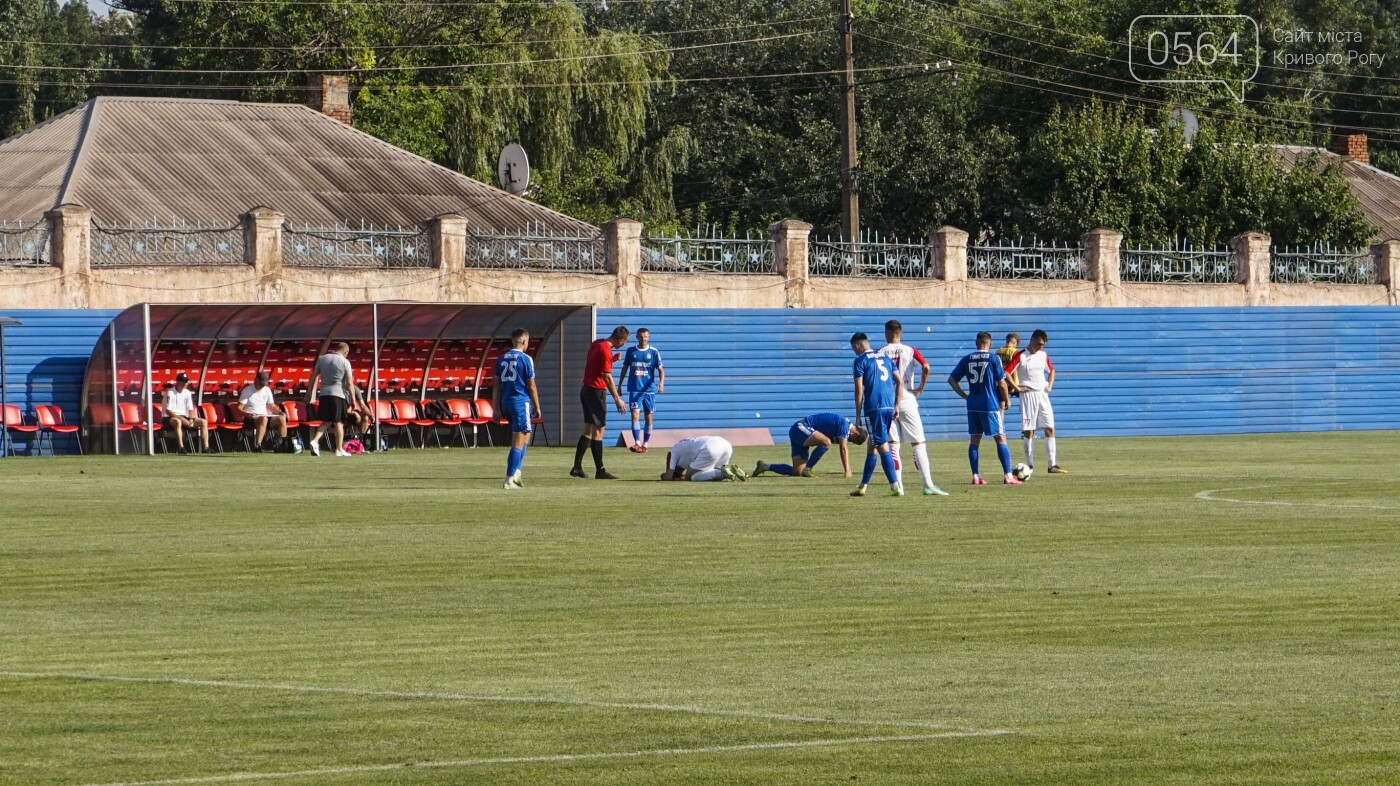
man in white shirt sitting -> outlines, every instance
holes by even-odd
[[[178,454],[186,454],[184,435],[184,428],[198,428],[201,439],[202,451],[206,453],[213,453],[209,445],[208,421],[200,415],[194,404],[193,392],[188,388],[189,378],[185,372],[177,373],[174,387],[164,391],[163,404],[165,414],[163,422],[164,427],[173,431],[178,447]]]
[[[245,422],[250,421],[255,425],[256,434],[251,452],[260,452],[269,424],[276,428],[277,444],[286,439],[288,432],[287,421],[280,408],[276,403],[269,382],[268,373],[259,371],[256,375],[254,382],[244,387],[239,396],[239,403],[243,411]]]

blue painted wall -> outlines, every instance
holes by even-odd
[[[667,365],[669,384],[659,403],[658,427],[766,427],[781,441],[793,420],[819,410],[851,411],[849,335],[862,329],[879,344],[884,320],[895,317],[905,324],[906,342],[921,349],[934,368],[921,408],[930,438],[963,438],[966,427],[962,404],[945,385],[946,374],[971,347],[977,330],[992,331],[997,347],[1008,330],[1028,336],[1037,326],[1051,332],[1049,351],[1058,371],[1054,399],[1058,428],[1066,437],[1400,429],[1400,309],[1389,307],[1314,308],[929,310],[599,310],[598,332],[605,335],[615,324],[649,327]],[[105,325],[120,312],[112,310],[34,311],[1,311],[26,323],[6,331],[9,400],[32,414],[33,404],[58,403],[75,423],[86,362]]]
[[[668,393],[659,400],[658,427],[766,426],[781,442],[793,420],[819,410],[852,411],[849,336],[860,329],[878,346],[883,343],[883,321],[894,317],[905,325],[905,342],[922,350],[934,371],[920,406],[929,438],[963,438],[966,430],[963,403],[946,385],[946,376],[961,356],[972,349],[979,329],[993,333],[995,347],[1014,329],[1027,343],[1032,329],[1043,328],[1052,335],[1048,349],[1058,375],[1053,393],[1058,431],[1065,436],[1106,436],[1400,429],[1400,309],[1389,307],[1298,308],[917,310],[599,310],[597,331],[605,336],[615,324],[649,328],[668,368]],[[1020,423],[1014,404],[1012,423]]]
[[[33,407],[37,404],[56,404],[62,407],[67,423],[81,423],[80,412],[81,386],[89,357],[103,330],[121,312],[117,310],[2,310],[0,314],[20,320],[24,325],[5,329],[6,379],[5,392],[9,403],[22,407],[29,421],[33,423]],[[18,453],[28,452],[31,446],[16,436],[15,447]],[[68,449],[71,439],[60,437],[55,442],[60,453]]]

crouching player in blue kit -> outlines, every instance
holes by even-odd
[[[895,456],[889,452],[890,427],[896,414],[903,385],[901,375],[888,358],[870,349],[868,337],[863,333],[856,333],[851,340],[851,346],[857,357],[853,364],[856,412],[859,418],[863,414],[868,432],[867,456],[860,485],[850,496],[865,496],[877,462],[881,465],[889,482],[891,496],[905,496],[895,463]]]
[[[972,485],[987,485],[979,471],[979,446],[983,435],[993,436],[996,441],[998,456],[1003,469],[1005,484],[1018,485],[1023,482],[1013,476],[1011,468],[1011,455],[1003,431],[1003,414],[1010,404],[1006,378],[1000,359],[990,351],[992,340],[990,333],[984,331],[977,334],[976,341],[977,350],[962,358],[948,378],[949,384],[966,402],[970,439],[968,454],[973,476]],[[966,378],[970,389],[965,393],[960,384]]]
[[[508,457],[504,489],[523,489],[522,466],[532,428],[532,414],[541,411],[535,381],[535,372],[532,358],[524,351],[529,342],[529,333],[523,329],[517,329],[511,334],[512,348],[501,354],[495,369],[496,386],[493,396],[493,410],[507,419],[511,428],[512,442]]]
[[[859,445],[866,441],[866,433],[862,428],[838,413],[816,413],[794,423],[789,432],[792,464],[770,464],[760,460],[752,474],[756,477],[766,472],[772,472],[777,475],[811,477],[811,471],[834,442],[838,443],[845,478],[851,478],[851,471],[847,441]]]
[[[655,396],[664,393],[665,374],[659,350],[649,345],[649,330],[644,327],[637,331],[637,345],[626,350],[622,364],[622,373],[626,378],[624,383],[618,386],[627,389],[631,416],[631,428],[633,439],[632,452],[645,453],[653,430],[653,415]],[[643,413],[645,417],[645,433],[640,429],[639,418]]]

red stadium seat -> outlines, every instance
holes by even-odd
[[[477,435],[477,427],[485,425],[489,445],[494,447],[494,442],[491,433],[490,425],[495,419],[492,403],[489,399],[479,398],[472,401],[472,407],[475,415],[466,422],[473,426],[473,444],[480,444]]]
[[[397,416],[394,405],[387,400],[379,399],[375,401],[375,416],[381,427],[388,426],[397,429],[396,434],[401,437],[407,435],[412,446],[412,436],[408,429],[410,421]]]
[[[25,424],[21,409],[16,405],[6,404],[4,408],[4,428],[13,435],[17,433],[23,435],[26,441],[38,441],[40,437],[40,429],[38,425]],[[12,443],[9,443],[11,454],[13,454]]]
[[[470,402],[464,399],[455,398],[444,401],[454,415],[453,421],[439,421],[445,425],[453,425],[463,446],[467,446],[464,424],[469,423],[474,416]]]

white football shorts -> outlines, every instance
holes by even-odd
[[[916,443],[925,441],[924,430],[918,404],[918,399],[906,391],[899,401],[899,411],[893,425],[892,440],[901,443]]]
[[[728,441],[717,437],[709,438],[697,453],[689,468],[696,471],[703,471],[718,468],[730,463],[733,453],[733,447]]]
[[[1020,396],[1022,431],[1032,431],[1055,427],[1053,409],[1048,394],[1042,391],[1023,391]]]

